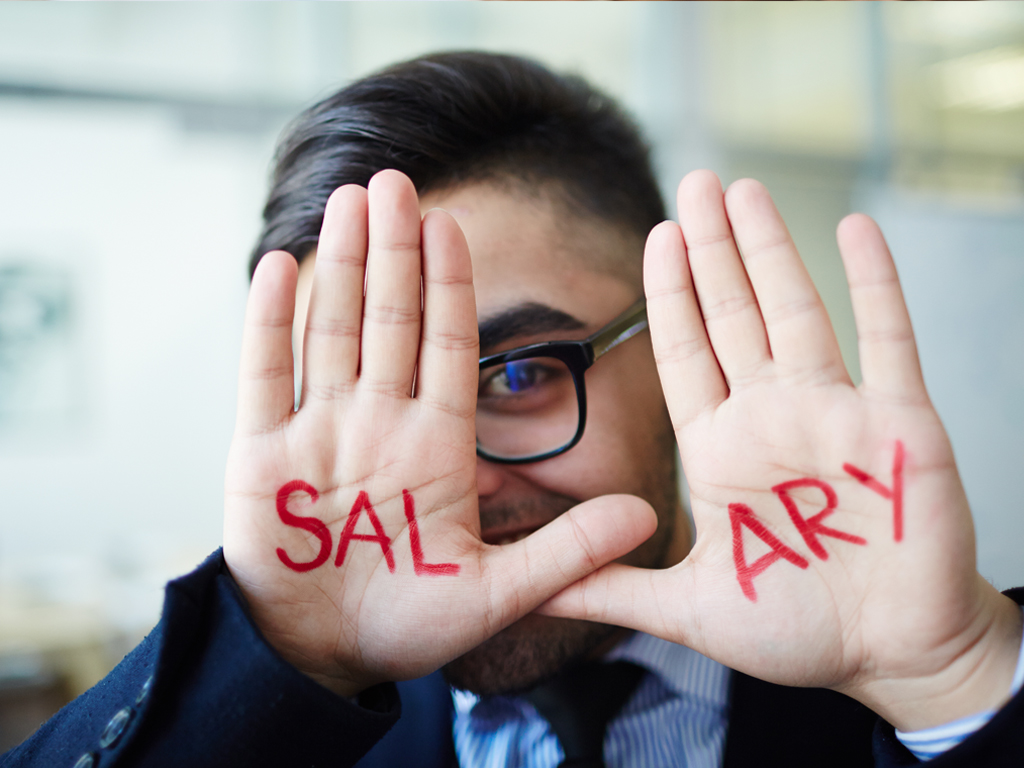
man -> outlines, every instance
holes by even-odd
[[[559,78],[523,59],[451,53],[416,60],[356,83],[300,116],[281,146],[247,312],[239,389],[238,425],[227,467],[224,552],[170,587],[161,626],[104,681],[63,711],[8,758],[11,765],[350,765],[360,759],[379,765],[708,765],[870,765],[872,742],[879,766],[915,762],[892,728],[923,757],[950,748],[935,765],[1017,765],[1022,751],[1021,609],[977,576],[970,515],[945,434],[928,400],[892,261],[876,226],[863,215],[845,219],[838,232],[857,319],[864,384],[852,386],[820,300],[767,193],[757,182],[738,182],[725,193],[710,172],[690,173],[679,188],[680,225],[665,221],[641,140],[614,105],[578,80]],[[692,540],[675,483],[674,442],[687,477],[698,538]],[[293,335],[302,383],[296,408]],[[442,667],[455,696],[432,673]]]

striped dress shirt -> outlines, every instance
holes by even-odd
[[[730,670],[688,648],[636,632],[605,656],[606,661],[627,660],[646,668],[648,673],[615,719],[610,722],[603,745],[607,768],[636,768],[655,767],[719,768],[722,762],[727,722]],[[455,708],[454,741],[461,768],[555,768],[565,756],[552,730],[532,705],[512,695],[480,698],[466,691],[453,690]],[[926,761],[954,747],[981,728],[998,712],[991,710],[916,733],[896,731],[896,736],[919,760]],[[1024,637],[1010,691],[1011,698],[1024,687]]]
[[[617,716],[609,724],[603,746],[607,768],[718,768],[722,761],[726,731],[730,670],[688,648],[636,632],[605,656],[606,661],[628,660],[649,671]],[[516,696],[478,697],[466,691],[454,690],[454,741],[461,768],[555,768],[563,758],[562,749],[546,721],[531,704]]]

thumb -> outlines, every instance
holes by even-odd
[[[490,548],[484,556],[492,603],[497,609],[492,614],[501,624],[508,623],[531,611],[551,596],[614,559],[630,552],[653,534],[657,526],[657,517],[650,505],[638,497],[627,495],[606,495],[579,504],[521,541],[508,545]]]
[[[536,612],[543,615],[592,621],[630,628],[693,647],[695,618],[692,570],[686,561],[668,570],[653,570],[612,563],[568,587],[541,605]]]

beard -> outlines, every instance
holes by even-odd
[[[450,685],[480,695],[510,694],[530,689],[540,682],[554,676],[564,666],[584,657],[618,631],[618,627],[592,622],[529,614],[444,667],[443,674]]]
[[[553,676],[566,665],[589,657],[621,629],[615,626],[580,620],[549,617],[530,613],[443,668],[443,673],[449,685],[481,695],[510,694],[524,691]],[[663,567],[674,533],[678,497],[673,435],[670,428],[666,436],[659,436],[657,458],[650,462],[640,484],[643,492],[638,494],[652,505],[658,516],[658,528],[651,538],[617,562],[646,568]],[[480,512],[483,529],[507,527],[524,520],[548,522],[582,501],[555,493],[541,496],[497,505],[482,505]]]

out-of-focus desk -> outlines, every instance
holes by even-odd
[[[108,673],[141,636],[131,636],[109,624],[98,609],[33,601],[27,594],[0,586],[0,754],[21,742],[63,705],[90,687]]]

